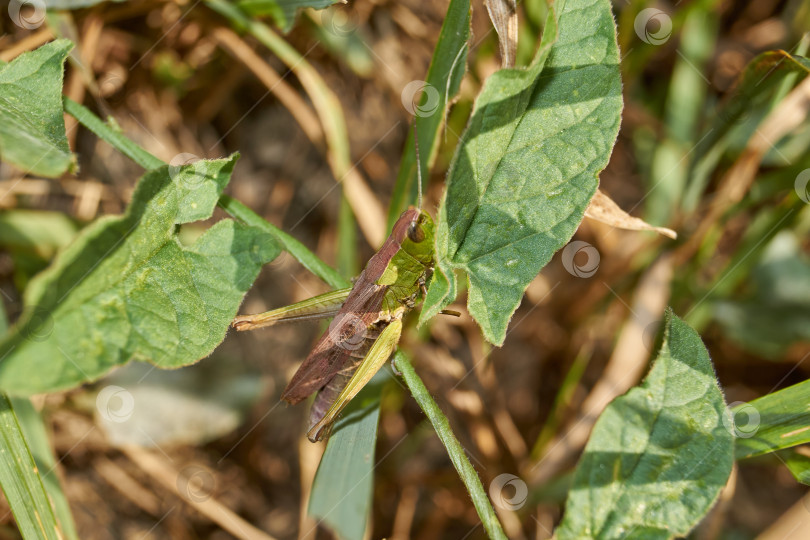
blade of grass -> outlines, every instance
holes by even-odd
[[[415,400],[429,419],[441,441],[445,447],[452,462],[472,499],[475,508],[489,537],[506,540],[506,536],[486,494],[480,479],[465,453],[464,449],[454,434],[446,417],[433,399],[406,356],[398,351],[394,357],[394,365],[402,374],[404,380]]]
[[[24,539],[40,538],[57,540],[63,537],[60,531],[36,464],[32,456],[11,403],[5,394],[0,394],[0,452],[4,457],[0,461],[0,484]]]
[[[103,121],[88,109],[66,97],[63,100],[64,111],[73,116],[84,126],[100,138],[147,170],[159,168],[164,162],[148,152],[129,139],[122,133]]]
[[[419,103],[413,103],[416,112],[414,122],[418,130],[423,170],[429,169],[438,148],[437,138],[445,119],[446,112],[452,98],[457,94],[465,71],[470,33],[471,10],[469,0],[452,0],[446,14],[426,77],[425,85]],[[407,137],[388,215],[388,226],[392,227],[397,218],[417,197],[415,148],[413,125]],[[427,110],[425,108],[433,98],[437,99],[436,103]]]
[[[34,407],[28,398],[10,398],[26,441],[29,445],[35,462],[45,488],[51,500],[56,517],[60,525],[62,534],[69,540],[75,540],[79,539],[75,526],[68,501],[63,491],[56,469],[57,463],[51,447],[45,425],[42,416]]]
[[[38,528],[42,525],[38,518],[25,524],[19,521],[38,513],[53,518],[52,508],[47,502],[50,495],[62,526],[61,533],[70,540],[78,538],[67,501],[56,476],[49,474],[55,466],[55,461],[50,448],[41,418],[31,405],[29,400],[23,398],[11,401],[4,393],[0,395],[0,449],[6,457],[2,460],[5,466],[0,465],[0,483],[21,530],[27,539],[32,530],[38,533],[32,537],[40,538]],[[8,330],[8,322],[2,302],[0,302],[0,336]],[[24,499],[11,501],[15,493],[23,494],[28,487],[34,491]],[[16,478],[13,472],[8,476],[4,473],[9,470],[13,471],[15,464],[20,469]],[[36,457],[25,447],[26,440],[30,442]],[[34,509],[26,508],[28,502],[34,503]],[[47,471],[44,478],[39,475],[39,471]],[[47,494],[38,490],[44,485]],[[49,538],[59,536],[54,528],[54,536],[45,536]],[[12,484],[18,484],[19,489],[15,490]],[[24,450],[21,455],[15,452]],[[24,485],[27,479],[30,486]],[[33,458],[35,465],[30,466]]]
[[[263,230],[273,235],[283,248],[299,261],[302,265],[332,287],[336,289],[350,287],[351,283],[319,258],[295,238],[274,226],[256,214],[242,203],[226,195],[221,195],[218,205],[230,215],[246,224]]]

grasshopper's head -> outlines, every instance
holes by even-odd
[[[435,228],[434,223],[429,214],[421,210],[411,207],[402,214],[393,230],[404,230],[405,233],[401,245],[401,249],[411,256],[423,263],[426,266],[433,266],[434,258],[434,246]]]

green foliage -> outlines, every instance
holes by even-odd
[[[437,137],[442,129],[448,108],[453,98],[458,92],[466,67],[470,35],[471,13],[469,0],[452,0],[449,5],[425,80],[410,82],[411,87],[403,90],[403,103],[414,116],[414,125],[409,132],[405,145],[396,184],[389,209],[388,224],[390,228],[402,212],[417,199],[417,188],[416,151],[414,137],[414,128],[418,131],[422,167],[432,162],[439,147]],[[411,95],[411,91],[421,90],[421,97],[417,94]],[[423,183],[426,176],[423,172]]]
[[[736,459],[744,459],[769,453],[810,442],[810,432],[807,428],[810,423],[810,413],[806,404],[810,401],[810,380],[766,395],[747,403],[737,404],[732,410],[737,438],[735,448]]]
[[[575,474],[563,521],[557,532],[558,538],[667,538],[686,535],[708,511],[728,479],[733,462],[732,424],[708,354],[697,333],[668,310],[664,328],[664,341],[652,368],[643,383],[609,404],[596,423]]]
[[[0,394],[0,454],[4,455],[0,462],[0,484],[20,530],[24,538],[58,540],[61,536],[55,517],[36,465],[27,444],[11,403],[5,394]]]
[[[447,187],[439,212],[437,246],[438,267],[419,320],[423,322],[450,303],[455,297],[455,270],[465,270],[469,279],[468,309],[490,342],[502,345],[510,318],[518,306],[526,287],[557,250],[563,247],[576,230],[598,185],[597,175],[607,163],[619,126],[622,103],[618,48],[609,1],[569,0],[550,9],[542,43],[532,64],[526,69],[504,69],[493,74],[484,84],[448,176]]]
[[[68,146],[62,112],[61,95],[64,62],[73,45],[68,40],[57,40],[30,52],[22,54],[11,62],[0,67],[0,158],[31,174],[49,177],[56,177],[71,169],[75,169],[75,161]]]
[[[228,181],[237,157],[200,162],[180,167],[163,167],[147,173],[140,182],[125,216],[103,218],[86,228],[49,268],[30,283],[25,296],[25,311],[14,330],[0,345],[0,388],[17,396],[68,388],[99,377],[111,368],[134,359],[149,361],[166,368],[189,364],[207,355],[220,343],[244,295],[253,282],[262,264],[273,259],[280,251],[270,234],[226,219],[215,224],[190,247],[182,247],[176,237],[176,226],[210,217],[221,192]]]

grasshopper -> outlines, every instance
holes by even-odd
[[[232,324],[237,331],[249,330],[270,326],[280,322],[334,317],[327,330],[285,388],[281,398],[291,404],[296,404],[317,391],[317,396],[312,406],[307,436],[312,443],[329,436],[331,427],[345,406],[373,376],[390,357],[401,336],[403,315],[415,306],[416,299],[423,293],[434,267],[434,222],[428,213],[410,206],[397,220],[390,235],[376,254],[372,256],[352,287],[333,291],[278,309],[259,314],[238,316]]]

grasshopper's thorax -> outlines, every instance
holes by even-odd
[[[393,256],[377,282],[380,285],[386,285],[388,289],[383,301],[383,318],[400,317],[404,311],[413,307],[416,297],[424,286],[428,272],[432,270],[434,262],[434,224],[432,218],[425,212],[410,208],[400,218],[394,226],[394,233],[401,232],[399,248]]]

